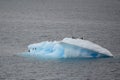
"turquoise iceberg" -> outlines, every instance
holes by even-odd
[[[94,58],[109,57],[113,57],[113,54],[112,56],[111,52],[104,48],[94,43],[87,40],[77,39],[67,38],[62,39],[64,40],[58,41],[44,41],[40,43],[30,44],[28,47],[28,53],[26,53],[32,56],[38,56],[44,58]]]

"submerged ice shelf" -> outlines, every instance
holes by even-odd
[[[112,57],[113,55],[112,56],[111,52],[104,48],[94,43],[87,40],[77,39],[67,38],[62,39],[64,40],[58,41],[45,41],[40,43],[30,44],[28,47],[28,53],[26,53],[32,56],[38,56],[44,58],[92,58],[107,57]]]

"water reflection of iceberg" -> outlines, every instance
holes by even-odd
[[[65,38],[61,41],[55,41],[51,42],[47,41],[39,43],[29,45],[28,47],[29,53],[27,54],[34,56],[39,56],[45,58],[92,58],[107,57],[111,57],[113,56],[110,51],[109,51],[106,49],[96,44],[89,41],[80,39]]]

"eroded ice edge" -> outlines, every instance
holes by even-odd
[[[44,58],[100,58],[109,57],[113,57],[113,54],[112,56],[111,52],[104,48],[92,42],[87,40],[78,39],[66,38],[62,39],[64,40],[58,41],[44,41],[40,43],[30,44],[28,47],[28,52],[23,54],[23,55],[27,55],[35,57]]]

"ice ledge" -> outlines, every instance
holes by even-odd
[[[64,38],[61,42],[67,43],[73,45],[77,46],[91,50],[93,50],[102,54],[108,55],[109,56],[113,56],[111,52],[104,48],[92,42],[87,40],[77,39],[68,38]]]

